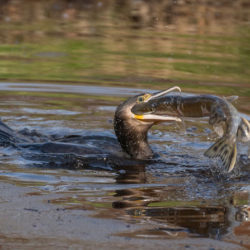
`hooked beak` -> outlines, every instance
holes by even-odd
[[[180,122],[182,121],[180,118],[172,116],[160,115],[153,114],[149,112],[148,113],[140,114],[140,115],[133,113],[133,110],[132,112],[135,119],[142,121],[149,122],[166,122],[173,121]],[[145,99],[143,103],[137,104],[140,105],[147,104],[148,102],[165,95],[171,92],[177,91],[181,92],[181,90],[178,86],[174,86],[174,87],[158,92],[155,93],[151,95],[147,94],[147,98]]]
[[[169,88],[169,89],[158,92],[157,92],[153,94],[143,102],[147,102],[151,100],[162,96],[167,94],[171,92],[177,91],[181,92],[181,91],[180,87],[176,86],[175,86],[171,88]]]

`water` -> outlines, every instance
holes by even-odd
[[[187,89],[195,89],[223,94],[239,94],[250,97],[249,90],[243,89],[248,87],[250,74],[249,67],[250,56],[249,49],[250,40],[249,23],[249,17],[250,9],[248,1],[228,1],[196,3],[195,1],[143,1],[132,0],[124,2],[110,1],[90,1],[86,2],[78,1],[37,1],[28,5],[24,0],[4,1],[0,6],[0,79],[57,81],[115,85],[146,86],[151,88],[152,85],[163,88],[170,83],[175,82]]]
[[[235,173],[229,176],[218,166],[220,162],[209,160],[203,156],[204,151],[218,138],[206,119],[189,119],[183,124],[163,124],[155,126],[149,132],[150,145],[157,156],[155,162],[131,164],[116,160],[110,161],[108,154],[111,147],[121,151],[117,144],[113,129],[113,115],[118,104],[126,98],[140,93],[166,89],[175,85],[180,86],[185,93],[210,93],[222,96],[239,95],[239,99],[234,104],[244,117],[250,121],[250,31],[250,6],[247,0],[229,1],[139,1],[135,0],[125,1],[37,1],[13,0],[0,2],[0,119],[16,130],[28,135],[37,143],[70,135],[92,138],[83,143],[86,148],[100,150],[98,155],[84,155],[88,167],[77,164],[79,160],[70,155],[36,154],[31,151],[22,152],[9,148],[2,148],[0,154],[0,177],[2,188],[0,199],[0,244],[16,247],[18,243],[30,246],[43,245],[48,242],[53,246],[75,246],[80,239],[88,239],[97,244],[100,239],[109,243],[106,247],[110,250],[110,244],[123,239],[126,247],[134,249],[135,246],[153,248],[155,244],[175,244],[173,248],[181,249],[203,243],[198,248],[238,249],[250,247],[250,227],[249,214],[250,210],[249,161],[249,145],[240,143],[238,164]],[[59,214],[48,215],[52,205],[57,207]],[[87,220],[89,232],[81,234],[87,224],[80,224],[81,219]],[[98,138],[107,138],[102,143]],[[216,241],[202,241],[212,239]]]
[[[60,160],[60,156],[41,157],[42,154],[23,158],[19,153],[9,148],[2,150],[0,178],[2,182],[11,183],[15,185],[35,188],[35,192],[28,191],[27,195],[47,196],[49,194],[60,194],[59,198],[50,199],[49,202],[67,210],[72,210],[94,211],[94,216],[100,219],[117,219],[133,225],[137,224],[143,226],[139,230],[118,232],[116,236],[134,238],[152,238],[160,240],[194,238],[210,238],[226,242],[229,240],[237,244],[249,244],[248,238],[249,228],[249,165],[243,164],[244,160],[239,160],[241,171],[229,176],[220,172],[216,162],[209,161],[202,154],[216,137],[215,133],[209,128],[207,119],[197,120],[189,119],[184,125],[170,124],[164,124],[154,127],[149,134],[150,143],[154,151],[158,156],[158,161],[149,163],[127,164],[114,165],[101,161],[82,169],[75,170],[74,165],[69,161],[63,167],[59,166],[65,159]],[[105,92],[107,87],[79,86],[50,84],[49,92],[33,91],[42,84],[18,84],[18,91],[14,88],[12,83],[4,83],[6,92],[1,97],[1,117],[3,121],[16,130],[27,128],[26,132],[35,130],[43,135],[36,134],[37,140],[45,140],[52,135],[60,137],[71,134],[85,136],[97,136],[115,139],[112,122],[115,107],[123,100],[123,92],[119,94],[116,88],[109,87],[109,94]],[[61,87],[65,89],[69,88],[78,89],[77,94],[71,93],[65,93],[61,96],[56,94],[61,91]],[[246,156],[248,146],[241,144],[239,152]],[[124,92],[131,96],[138,93],[138,89],[128,89]],[[100,151],[106,151],[110,141],[104,142]],[[92,147],[97,142],[92,140],[86,142],[87,147]],[[56,159],[59,165],[47,164]],[[27,94],[19,94],[23,89]],[[91,89],[98,89],[95,94]],[[248,119],[250,115],[244,114]],[[47,88],[45,83],[42,87]],[[236,234],[236,230],[241,232]]]

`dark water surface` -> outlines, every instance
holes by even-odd
[[[228,176],[220,170],[217,162],[208,161],[202,154],[217,137],[206,119],[196,120],[191,119],[180,125],[173,123],[154,127],[149,134],[150,143],[153,149],[158,155],[159,161],[151,163],[126,164],[122,163],[114,165],[104,161],[105,154],[94,156],[103,159],[97,164],[91,165],[86,168],[76,170],[73,163],[67,161],[61,169],[60,165],[52,164],[55,160],[48,155],[40,161],[37,157],[24,158],[17,152],[10,148],[2,149],[0,177],[1,181],[14,184],[20,186],[33,187],[36,191],[26,195],[38,195],[59,194],[60,198],[52,199],[49,202],[67,210],[89,210],[94,212],[90,215],[98,218],[115,219],[126,221],[127,225],[134,224],[142,225],[144,229],[132,231],[117,232],[116,236],[132,238],[151,238],[155,240],[195,238],[210,238],[222,241],[235,243],[244,246],[249,246],[249,218],[250,188],[249,184],[250,166],[246,162],[249,145],[244,144],[240,145],[241,158],[234,174]],[[1,105],[0,112],[2,120],[17,131],[26,128],[30,131],[35,130],[43,134],[44,140],[52,135],[59,137],[66,135],[76,135],[89,136],[89,140],[85,144],[91,148],[96,141],[91,140],[91,136],[98,136],[113,140],[114,136],[112,121],[115,108],[126,95],[131,96],[143,90],[124,89],[119,93],[119,88],[88,86],[46,84],[2,83],[4,88],[0,96]],[[104,152],[110,141],[106,139],[99,149]],[[59,93],[64,89],[71,88],[71,93]],[[249,119],[249,114],[241,114]],[[49,91],[44,92],[44,88]]]
[[[18,187],[32,187],[36,192],[26,193],[28,197],[58,194],[57,198],[49,199],[50,204],[55,204],[66,211],[92,211],[91,216],[110,221],[114,219],[126,223],[128,229],[112,234],[116,237],[126,239],[154,239],[156,243],[163,240],[204,239],[214,239],[223,243],[235,243],[235,249],[250,247],[250,187],[249,144],[239,144],[239,158],[236,170],[231,176],[224,173],[217,162],[211,161],[202,155],[217,137],[205,119],[187,121],[183,124],[164,124],[153,127],[149,134],[150,144],[157,155],[157,161],[130,165],[123,162],[115,164],[106,158],[110,142],[119,151],[112,125],[114,112],[118,104],[125,98],[142,92],[168,88],[178,84],[186,93],[210,93],[222,96],[240,95],[235,105],[244,117],[250,120],[250,4],[248,0],[195,1],[191,0],[127,0],[89,1],[69,0],[0,0],[0,116],[3,121],[16,130],[31,136],[34,141],[41,142],[70,135],[79,135],[91,139],[84,142],[85,147],[98,149],[100,153],[91,157],[99,161],[76,170],[77,160],[65,155],[55,158],[53,154],[35,155],[29,152],[24,156],[17,150],[1,147],[0,158],[0,179],[2,183],[11,183]],[[133,224],[142,226],[140,230],[129,229]],[[5,239],[0,227],[0,243]],[[98,144],[98,138],[105,138],[104,142]]]

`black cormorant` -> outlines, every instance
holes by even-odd
[[[156,123],[167,121],[180,121],[178,117],[163,116],[151,114],[146,114],[141,117],[132,113],[131,110],[136,104],[153,99],[179,89],[178,86],[170,89],[152,94],[142,94],[129,98],[117,107],[114,118],[114,129],[119,143],[113,137],[71,135],[60,138],[47,138],[41,135],[42,141],[33,138],[39,138],[40,135],[36,132],[29,133],[25,130],[21,132],[16,132],[0,121],[0,146],[11,146],[17,149],[25,159],[34,160],[56,164],[57,163],[65,165],[77,162],[77,167],[85,166],[92,162],[103,164],[103,162],[112,159],[119,159],[119,162],[133,160],[144,160],[152,158],[153,153],[148,143],[147,134],[148,130]],[[120,144],[121,148],[131,157],[127,157],[118,153],[119,144]],[[90,148],[88,140],[94,140],[94,142]]]
[[[123,150],[127,153],[134,159],[148,159],[152,157],[153,153],[148,143],[147,136],[148,130],[155,124],[160,122],[173,121],[181,121],[181,119],[177,117],[169,116],[164,116],[153,114],[145,114],[142,116],[136,115],[130,111],[135,105],[149,101],[176,90],[180,91],[179,87],[173,87],[173,88],[152,94],[144,94],[129,98],[129,99],[119,105],[115,113],[114,120],[114,129],[119,142]]]

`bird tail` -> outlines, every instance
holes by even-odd
[[[210,158],[214,158],[219,157],[221,158],[223,165],[227,170],[229,172],[231,172],[232,171],[234,167],[236,162],[237,154],[236,139],[233,140],[233,144],[232,141],[232,139],[227,139],[229,138],[222,137],[209,148],[204,154],[206,156]]]

